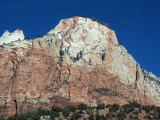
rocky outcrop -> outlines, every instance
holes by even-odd
[[[146,96],[149,96],[153,99],[152,104],[155,104],[160,101],[159,99],[160,93],[160,78],[156,77],[153,73],[149,72],[145,71],[147,70],[142,69],[142,72],[144,76],[144,80],[145,88],[147,89]]]
[[[16,30],[12,33],[10,33],[7,29],[0,38],[0,45],[1,45],[13,42],[19,40],[23,40],[24,39],[24,35],[22,30],[16,29],[18,30]]]
[[[52,30],[45,35],[39,38],[16,41],[0,46],[0,87],[1,85],[0,94],[0,113],[3,118],[16,113],[21,114],[29,111],[33,111],[40,107],[43,108],[50,109],[56,105],[83,103],[93,106],[102,103],[115,103],[124,104],[130,101],[135,101],[141,104],[149,104],[160,105],[160,92],[159,78],[158,78],[143,70],[141,70],[140,66],[121,44],[119,44],[116,37],[115,32],[102,22],[98,22],[94,19],[77,16],[70,18],[61,20],[59,24]]]

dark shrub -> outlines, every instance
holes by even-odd
[[[97,109],[101,110],[99,109],[105,109],[105,104],[100,104],[97,106]]]
[[[134,111],[133,114],[138,114],[138,111]]]
[[[107,119],[108,118],[111,118],[111,113],[110,112],[106,114]]]
[[[152,105],[151,107],[151,111],[152,110],[156,108],[155,105]]]
[[[104,120],[104,115],[101,115],[97,113],[96,116],[96,120]]]
[[[59,117],[60,115],[60,113],[52,111],[51,112],[50,116],[52,120],[53,119],[56,117]]]
[[[113,109],[111,108],[109,108],[109,112],[112,113],[113,111]]]
[[[62,110],[63,115],[66,117],[68,117],[70,113],[70,110],[66,108]]]
[[[94,120],[94,116],[95,115],[91,114],[90,113],[89,120]]]
[[[133,118],[133,116],[131,115],[129,115],[129,118],[132,120]]]
[[[125,113],[126,113],[128,114],[136,109],[134,107],[133,104],[129,103],[131,104],[126,104],[122,106],[123,109]]]
[[[122,111],[122,108],[117,115],[117,118],[120,120],[124,120],[126,118],[126,114]]]
[[[0,118],[0,120],[4,120],[6,119]]]
[[[83,104],[79,104],[77,107],[77,109],[82,110],[86,110],[87,109],[87,105]]]
[[[155,120],[159,120],[158,116],[154,115],[153,114],[153,119]]]
[[[113,104],[111,107],[110,105],[109,112],[117,112],[115,111],[119,110],[120,107],[119,104]]]
[[[146,118],[150,120],[152,119],[150,115],[148,113],[146,117]]]
[[[119,110],[120,107],[119,104],[113,104],[112,107],[113,111],[115,111]]]
[[[134,104],[132,105],[136,108],[140,108],[142,106],[138,103],[134,102],[132,103],[132,102],[128,104]]]
[[[134,120],[138,120],[138,116],[136,116],[135,115]]]
[[[72,112],[74,112],[78,109],[74,106],[67,106],[66,109],[68,109]]]
[[[77,113],[72,114],[70,120],[77,120],[82,117],[80,113],[76,112]]]
[[[38,113],[34,112],[36,113],[32,112],[34,113],[27,113],[20,116],[16,115],[10,117],[6,120],[27,120],[29,118],[36,120],[39,120],[42,115],[43,114],[41,114],[37,112]]]
[[[111,104],[107,104],[106,107],[106,108],[110,108],[111,106]]]
[[[54,108],[53,106],[52,111],[58,112],[62,112],[62,109],[58,107],[56,107]]]
[[[57,112],[48,110],[39,109],[37,113],[39,113],[37,114],[41,116],[44,115],[50,115],[51,119],[55,119],[53,118],[58,117],[61,115]]]
[[[116,118],[116,114],[113,114],[112,112],[111,117],[112,118]]]
[[[142,108],[140,108],[138,109],[139,113],[142,113]]]
[[[51,111],[42,109],[39,109],[38,112],[39,113],[43,115],[50,115]]]
[[[151,109],[151,107],[149,106],[143,106],[142,109],[145,110],[146,113],[149,113]]]
[[[79,113],[82,114],[84,113],[83,110],[80,110]]]

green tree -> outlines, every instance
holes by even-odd
[[[70,120],[77,120],[81,118],[83,116],[79,113],[77,112],[73,114],[72,113]]]
[[[76,107],[80,110],[86,110],[87,109],[87,105],[83,104],[80,104]]]
[[[97,106],[97,109],[101,110],[99,109],[105,109],[105,104],[100,104]]]
[[[63,115],[66,117],[68,117],[70,114],[70,109],[66,108],[62,110]]]
[[[131,115],[129,115],[129,118],[132,120],[133,118],[133,116]]]
[[[117,109],[118,111],[120,107],[119,104],[114,104],[109,107],[109,112],[117,112]]]
[[[58,112],[62,112],[62,109],[58,107],[54,107],[56,108],[52,107],[52,111]]]
[[[91,114],[90,113],[89,120],[94,120],[94,116],[95,115]]]
[[[66,109],[68,109],[72,112],[74,112],[78,109],[74,106],[67,106]]]
[[[138,120],[138,116],[136,116],[135,115],[134,120]]]
[[[143,106],[142,109],[145,110],[146,113],[149,113],[151,109],[151,106],[147,105],[148,106]]]
[[[111,118],[111,113],[110,112],[106,114],[106,118],[108,119]]]
[[[122,110],[121,108],[118,114],[117,113],[117,118],[120,120],[124,120],[126,117],[126,115]]]
[[[104,115],[101,115],[97,113],[96,116],[96,120],[104,120]]]

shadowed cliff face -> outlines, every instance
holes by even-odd
[[[119,44],[114,31],[99,22],[86,18],[76,16],[72,18],[61,20],[59,24],[51,31],[42,37],[26,40],[15,41],[6,45],[0,46],[0,87],[1,85],[0,94],[0,115],[3,117],[7,117],[16,113],[21,114],[29,111],[33,111],[39,108],[51,109],[54,105],[64,105],[75,104],[81,102],[93,106],[102,103],[115,103],[124,104],[130,101],[135,101],[142,104],[151,104],[160,105],[160,87],[159,85],[160,79],[149,73],[141,69],[139,65],[127,51],[123,46]]]

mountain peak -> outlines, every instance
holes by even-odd
[[[95,24],[91,27],[100,27],[104,26],[108,28],[109,28],[107,23],[104,23],[95,19],[96,18],[90,18],[76,15],[70,18],[66,18],[61,20],[59,24],[59,26],[58,24],[55,28],[55,30],[62,30],[66,28],[67,27],[71,28],[75,26],[76,25],[88,25],[86,26],[93,24]]]
[[[22,30],[18,29],[16,30],[12,33],[10,33],[7,29],[0,38],[0,45],[6,44],[12,42],[19,40],[23,40],[24,39],[24,35]]]
[[[77,16],[70,18],[62,19],[57,26],[45,35],[32,39],[24,39],[23,31],[17,30],[10,34],[7,30],[0,39],[0,40],[5,39],[13,44],[2,46],[0,46],[0,84],[2,84],[0,91],[0,106],[4,106],[0,110],[4,116],[11,115],[17,113],[12,109],[16,107],[14,101],[17,101],[19,109],[21,109],[20,114],[30,110],[28,106],[32,106],[32,109],[45,108],[51,109],[52,105],[61,105],[66,103],[62,100],[66,99],[71,103],[84,103],[93,106],[103,103],[106,104],[110,104],[117,103],[122,105],[130,101],[139,103],[143,105],[160,105],[160,79],[151,73],[141,69],[139,64],[135,60],[127,51],[124,46],[120,45],[117,40],[116,33],[105,24],[94,19]],[[17,38],[22,40],[14,42]],[[12,39],[8,38],[12,35]]]

